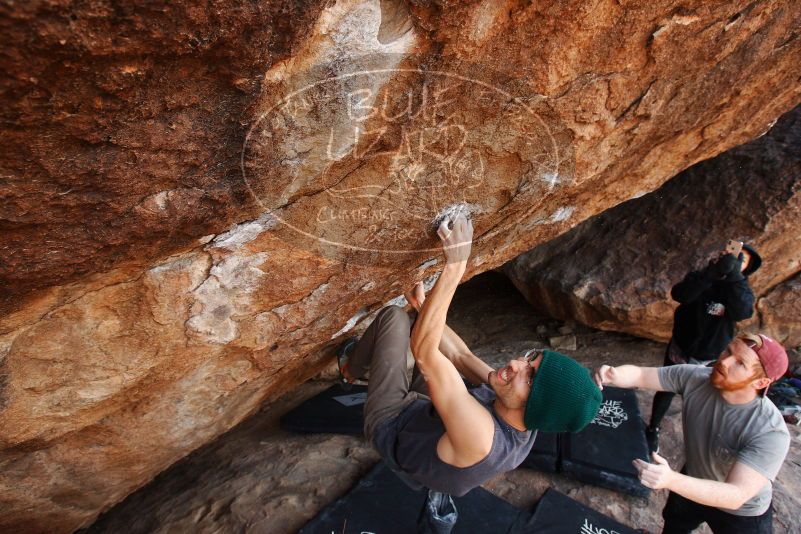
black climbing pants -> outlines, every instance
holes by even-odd
[[[705,522],[715,534],[773,534],[772,521],[773,512],[771,504],[766,512],[759,516],[739,516],[691,501],[671,491],[662,513],[665,522],[662,534],[688,534]]]

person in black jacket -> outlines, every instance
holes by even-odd
[[[744,244],[738,256],[728,253],[715,256],[703,270],[690,272],[671,291],[671,297],[680,304],[674,314],[672,337],[667,348],[664,362],[665,366],[688,363],[706,365],[716,360],[733,338],[735,323],[752,316],[755,298],[746,278],[761,266],[761,258],[753,247]],[[661,421],[668,410],[675,394],[668,392],[658,392],[654,398],[650,424],[645,430],[650,451],[658,452],[658,438]]]

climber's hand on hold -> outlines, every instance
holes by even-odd
[[[418,282],[413,289],[405,293],[404,295],[407,301],[412,308],[419,312],[422,308],[422,306],[425,301],[425,290],[422,282]]]
[[[453,221],[447,217],[441,223],[438,230],[438,234],[442,242],[447,263],[457,263],[462,262],[466,263],[469,257],[471,249],[473,233],[473,229],[472,222],[466,218],[463,214],[458,214]]]

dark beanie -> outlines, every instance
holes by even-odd
[[[588,370],[571,358],[555,351],[545,350],[533,382],[524,413],[524,422],[527,429],[532,430],[536,429],[548,432],[578,432],[590,423],[598,412],[602,399],[601,391],[591,378]]]
[[[760,268],[762,261],[761,257],[753,247],[748,244],[744,243],[742,248],[748,252],[750,256],[749,262],[743,272],[743,276],[748,276],[753,273]]]

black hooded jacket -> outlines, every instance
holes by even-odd
[[[700,271],[693,271],[687,274],[684,279],[672,288],[671,297],[680,304],[674,314],[673,339],[685,355],[703,361],[716,360],[733,338],[735,322],[752,317],[755,299],[754,295],[748,283],[747,276],[757,270],[761,264],[761,259],[751,247],[746,247],[751,256],[751,260],[741,276],[738,270],[721,279],[710,276],[710,268]],[[716,303],[724,305],[724,314],[719,316],[710,313],[710,307]]]

